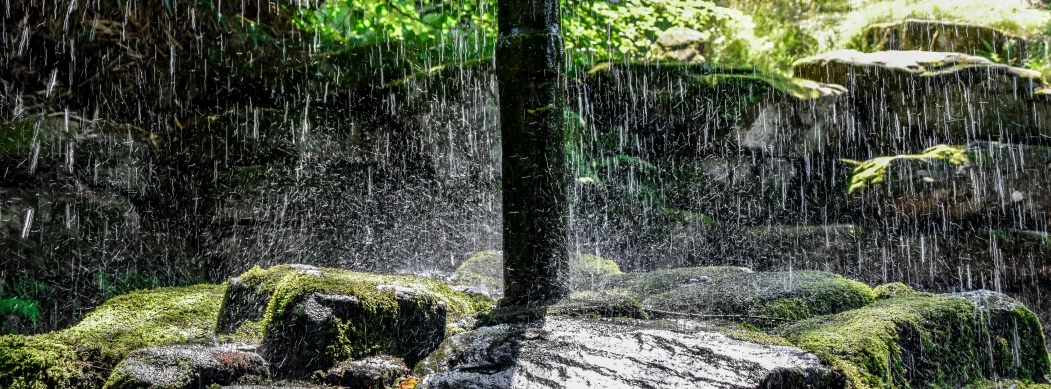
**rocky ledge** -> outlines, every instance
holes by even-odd
[[[0,386],[14,388],[294,388],[323,387],[374,388],[698,388],[778,388],[1021,387],[1040,388],[1051,379],[1051,365],[1039,319],[1018,301],[997,292],[981,291],[940,295],[917,292],[902,284],[871,286],[822,271],[756,272],[741,267],[695,267],[625,274],[614,268],[588,273],[588,287],[547,308],[523,311],[494,306],[495,301],[458,282],[406,275],[372,274],[300,265],[280,265],[268,269],[254,268],[225,284],[137,291],[108,301],[70,329],[41,335],[0,337]],[[501,263],[498,256],[461,268],[461,280],[474,282]],[[608,264],[596,256],[587,263]]]

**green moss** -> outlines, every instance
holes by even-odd
[[[398,300],[394,289],[380,286],[393,286],[410,288],[445,304],[447,324],[477,315],[491,308],[492,300],[470,296],[454,290],[444,282],[428,278],[408,275],[390,275],[363,273],[336,269],[319,269],[315,271],[297,272],[271,268],[266,270],[253,270],[251,274],[244,274],[241,279],[275,286],[260,326],[266,334],[275,331],[280,332],[279,326],[295,314],[294,309],[304,296],[314,293],[333,294],[355,296],[360,302],[361,312],[356,320],[341,321],[337,323],[333,334],[325,335],[329,338],[324,352],[327,358],[338,361],[378,352],[396,355],[395,348],[398,343],[398,326],[396,321],[399,316]]]
[[[646,299],[642,302],[648,309],[664,311],[672,314],[709,316],[714,317],[725,316],[763,326],[768,326],[786,321],[797,320],[854,309],[870,304],[876,299],[873,291],[866,285],[831,273],[816,271],[795,271],[791,272],[770,272],[735,274],[694,283]]]
[[[1013,380],[993,381],[986,380],[966,386],[964,389],[1051,389],[1051,384],[1041,384],[1029,382]]]
[[[853,171],[848,191],[850,193],[868,186],[884,182],[888,167],[892,163],[899,160],[944,161],[956,165],[964,165],[970,162],[965,146],[957,146],[939,145],[925,149],[922,153],[880,157],[862,162],[850,160],[843,160],[845,162],[857,165]]]
[[[163,288],[137,291],[111,299],[91,312],[78,324],[65,330],[34,336],[0,336],[0,387],[21,388],[45,388],[98,387],[105,378],[100,372],[114,366],[129,352],[136,349],[164,345],[207,341],[213,333],[222,295],[225,285],[198,285],[189,287]]]
[[[816,355],[847,378],[850,388],[958,387],[989,375],[998,368],[990,365],[1006,359],[1013,360],[1010,353],[995,347],[987,350],[984,346],[988,338],[996,345],[1004,334],[989,330],[984,317],[971,302],[957,297],[910,295],[882,300],[864,308],[816,318],[782,328],[779,332],[797,346]],[[1047,373],[1028,371],[1015,371],[1022,376],[1042,375]],[[1010,373],[1000,369],[1000,374]],[[1034,345],[1022,345],[1030,349]]]
[[[74,139],[76,132],[75,128],[70,131],[64,131],[63,122],[43,116],[36,116],[21,120],[0,122],[0,156],[9,155],[28,155],[33,152],[33,148],[38,146],[42,149],[37,152],[43,155],[47,154],[51,148],[58,146],[60,141]]]
[[[913,295],[923,295],[930,296],[929,293],[918,292],[909,286],[899,282],[895,282],[877,286],[873,290],[877,300]]]

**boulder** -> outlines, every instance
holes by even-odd
[[[248,328],[263,337],[259,353],[273,365],[275,374],[291,377],[303,377],[316,370],[326,369],[341,361],[378,354],[385,354],[404,359],[411,366],[435,348],[446,335],[447,324],[466,319],[491,306],[491,302],[483,301],[453,290],[443,282],[416,276],[371,274],[328,268],[302,270],[284,265],[264,270],[256,268],[241,276],[270,295],[262,321]],[[230,309],[238,304],[226,304]]]
[[[793,66],[793,76],[847,86],[857,120],[865,125],[846,135],[868,148],[868,155],[895,154],[940,143],[963,143],[993,139],[1001,141],[1035,139],[1051,134],[1047,112],[1051,105],[1043,91],[1046,87],[1039,72],[995,63],[985,58],[961,53],[910,51],[887,51],[864,53],[852,50],[839,50],[799,60]]]
[[[1039,322],[1031,311],[1013,303],[1013,309],[982,302],[977,305],[973,301],[994,292],[981,292],[968,298],[915,294],[884,299],[862,308],[831,315],[812,318],[777,330],[795,345],[815,354],[847,380],[851,387],[962,387],[985,379],[1012,378],[1040,383],[1048,380],[1049,365],[1047,351]],[[997,301],[1013,301],[1007,296],[997,296]]]
[[[541,324],[506,324],[476,329],[447,339],[438,350],[416,368],[415,373],[423,377],[419,387],[431,389],[450,388],[492,389],[503,388],[628,388],[646,387],[761,388],[795,388],[807,386],[815,388],[841,388],[845,386],[813,356],[793,347],[759,344],[734,339],[695,323],[681,322],[676,326],[663,327],[654,322],[617,323],[595,320],[567,318],[549,318]]]
[[[687,284],[667,292],[644,299],[642,303],[649,313],[672,317],[683,316],[751,322],[760,325],[779,324],[787,320],[798,320],[860,308],[873,302],[875,297],[871,289],[867,285],[829,273],[817,271],[787,271],[783,272],[764,272],[735,274]]]
[[[315,375],[315,379],[326,384],[361,389],[383,389],[390,388],[400,378],[409,374],[409,370],[401,360],[388,356],[381,356],[364,357],[363,359],[342,362],[324,372]]]
[[[261,357],[250,350],[227,346],[181,345],[142,349],[130,353],[112,372],[104,388],[109,389],[151,388],[160,389],[173,389],[206,388],[212,385],[227,385],[242,379],[264,379],[269,376],[268,365]]]
[[[993,143],[975,143],[965,146],[950,146],[942,145],[929,148],[920,153],[880,157],[858,163],[851,178],[850,191],[857,195],[852,199],[871,219],[892,222],[899,221],[940,224],[950,222],[973,227],[999,227],[1044,230],[1051,210],[1051,151],[1044,147]]]
[[[656,43],[653,47],[649,56],[650,60],[695,63],[705,62],[704,53],[705,45],[708,41],[709,35],[689,28],[681,27],[672,27],[662,33],[657,39]]]
[[[262,320],[277,283],[285,276],[291,273],[311,273],[318,274],[321,269],[308,265],[292,264],[274,267],[266,270],[254,268],[238,277],[234,277],[229,280],[223,299],[223,304],[217,320],[216,333],[220,335],[234,335],[241,341],[259,340],[259,324]]]
[[[1003,63],[1019,66],[1023,64],[1028,56],[1028,43],[1025,38],[1006,33],[991,27],[954,21],[906,19],[902,21],[876,24],[866,27],[862,35],[862,46],[869,51],[903,51],[917,50],[922,51],[962,53],[990,58]]]

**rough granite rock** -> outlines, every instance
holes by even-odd
[[[409,370],[401,360],[390,356],[380,355],[367,357],[357,360],[342,362],[324,372],[320,372],[315,375],[318,381],[331,385],[341,386],[356,389],[383,389],[391,387],[399,378],[409,374]]]
[[[912,50],[965,53],[970,55],[995,54],[1001,62],[1018,66],[1023,64],[1028,55],[1028,43],[1025,38],[1009,34],[987,26],[952,21],[907,19],[902,21],[876,24],[867,26],[862,36],[862,46],[869,51]]]
[[[867,145],[870,154],[898,154],[940,143],[963,143],[987,140],[1026,140],[1051,135],[1051,102],[1044,91],[1046,87],[1039,72],[996,63],[982,57],[958,53],[911,51],[889,51],[866,53],[850,50],[839,50],[799,60],[793,66],[793,76],[847,86],[857,120],[865,125],[851,134],[855,143]]]
[[[1045,230],[1051,209],[1051,151],[1046,147],[985,142],[959,146],[934,146],[919,153],[878,157],[861,163],[854,171],[850,187],[855,196],[851,199],[858,207],[879,220],[942,224],[946,221],[972,227],[1021,228],[1037,231]]]
[[[264,317],[259,326],[263,334],[259,353],[274,366],[275,374],[292,377],[303,377],[314,371],[328,368],[340,361],[378,354],[385,354],[404,359],[407,364],[415,364],[440,344],[447,330],[447,320],[454,322],[471,316],[484,304],[452,289],[444,282],[415,276],[369,274],[328,268],[305,271],[288,271],[288,267],[279,266],[267,270],[255,269],[243,275],[259,277],[264,285],[272,285],[273,292]]]
[[[137,389],[141,388],[160,389],[190,389],[205,388],[215,384],[222,385],[234,383],[241,379],[264,379],[269,377],[268,363],[251,348],[242,348],[228,346],[177,345],[136,350],[128,355],[114,370],[105,384],[105,389]]]
[[[644,321],[625,324],[582,319],[549,318],[540,326],[506,324],[476,329],[447,339],[439,349],[417,367],[415,373],[424,377],[419,388],[436,389],[586,388],[797,388],[809,385],[814,388],[843,388],[842,383],[823,366],[816,357],[793,347],[763,345],[731,339],[721,333],[706,331],[688,322],[678,323],[677,330],[649,328]]]

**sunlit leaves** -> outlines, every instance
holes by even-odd
[[[496,0],[387,0],[331,0],[316,8],[304,7],[297,10],[297,24],[302,29],[316,33],[326,41],[348,46],[361,46],[395,41],[420,50],[432,50],[454,39],[470,39],[483,44],[468,45],[477,51],[472,58],[489,56],[496,38]],[[723,27],[725,21],[741,17],[740,13],[703,1],[673,0],[629,0],[623,1],[589,0],[563,0],[563,32],[571,64],[586,67],[596,62],[643,57],[663,31],[673,27],[687,27],[713,34]]]

